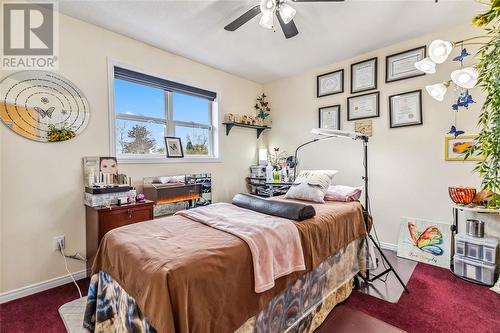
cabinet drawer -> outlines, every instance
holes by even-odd
[[[130,224],[145,221],[152,219],[152,206],[148,207],[139,207],[131,208],[120,210],[114,210],[103,212],[102,211],[100,215],[99,232],[99,238],[101,238],[109,231],[116,228]]]

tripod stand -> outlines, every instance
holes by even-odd
[[[364,221],[367,231],[371,230],[370,229],[369,215],[370,209],[370,205],[368,191],[368,140],[369,140],[368,136],[363,134],[352,132],[338,130],[318,128],[312,130],[312,133],[324,136],[323,137],[314,139],[303,144],[296,148],[294,158],[295,162],[294,171],[294,177],[296,177],[297,155],[299,149],[307,145],[320,141],[338,138],[350,138],[354,140],[362,140],[363,144],[363,157],[364,175],[362,178],[364,181],[364,199],[365,205],[363,213]],[[389,266],[384,271],[370,278],[370,270],[366,269],[366,277],[359,273],[358,274],[366,284],[371,283],[388,273],[393,272],[399,282],[407,293],[409,293],[409,291],[398,274],[390,263],[377,242],[369,232],[368,237],[378,251],[384,263],[384,267]],[[355,277],[355,283],[359,288],[359,281]]]
[[[360,273],[357,275],[367,284],[369,284],[380,278],[386,274],[393,272],[399,282],[406,292],[409,293],[408,289],[383,252],[378,243],[373,237],[370,232],[368,235],[369,240],[371,240],[373,244],[378,251],[383,261],[387,264],[388,268],[382,272],[370,278],[370,271],[368,268],[366,271],[366,276],[364,276]],[[363,213],[365,225],[368,231],[370,230],[369,219],[369,204],[370,206],[368,191],[368,136],[364,135],[359,135],[354,139],[360,139],[363,141],[364,157],[364,175],[362,178],[364,181],[364,187],[365,191],[364,196],[365,205]],[[355,278],[355,283],[358,288],[359,286],[359,282]]]

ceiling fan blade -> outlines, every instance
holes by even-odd
[[[249,21],[256,16],[261,13],[260,6],[261,5],[256,5],[229,24],[223,28],[228,31],[234,31]]]
[[[294,2],[342,2],[346,0],[344,0],[291,0]]]
[[[286,38],[287,39],[291,38],[297,35],[298,33],[297,27],[296,26],[293,20],[292,20],[287,24],[286,25],[281,16],[279,12],[279,10],[276,14],[280,25],[284,34]]]

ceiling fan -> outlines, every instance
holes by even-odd
[[[296,13],[295,9],[287,3],[287,0],[261,0],[260,4],[253,7],[225,27],[223,28],[228,31],[234,31],[258,15],[262,13],[262,14],[259,24],[263,27],[268,29],[275,30],[274,21],[274,13],[276,16],[284,34],[287,39],[291,38],[297,35],[298,31],[293,19]],[[294,2],[341,2],[345,0],[291,0]]]

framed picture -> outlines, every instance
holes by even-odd
[[[181,138],[177,137],[165,137],[165,141],[167,158],[180,158],[184,157],[182,144],[181,143]]]
[[[100,172],[104,174],[118,174],[118,167],[117,158],[115,157],[99,157],[99,172]]]
[[[344,92],[344,69],[339,70],[317,76],[317,98],[336,94]]]
[[[445,137],[445,161],[479,161],[484,159],[481,155],[469,156],[466,160],[464,154],[467,149],[476,144],[477,135],[460,135],[456,137],[451,135]]]
[[[423,125],[422,106],[422,90],[413,91],[390,96],[389,97],[389,110],[390,128],[394,128],[401,127],[419,125]]]
[[[348,97],[347,102],[347,113],[349,121],[354,120],[365,119],[370,118],[379,117],[379,92],[375,92],[351,97]]]
[[[414,65],[417,62],[425,58],[426,56],[426,46],[422,46],[417,48],[401,52],[396,54],[390,55],[386,57],[386,73],[385,82],[387,83],[419,76],[425,75],[426,74],[417,69]]]
[[[323,128],[330,129],[340,130],[340,105],[335,105],[319,108],[319,128]]]
[[[367,137],[371,137],[373,134],[373,130],[372,121],[371,119],[368,119],[364,120],[359,120],[354,122],[354,130],[356,133],[360,133],[369,136]]]
[[[377,58],[374,58],[366,60],[351,65],[351,94],[365,91],[375,89],[377,89]]]
[[[450,225],[445,223],[419,219],[413,218],[401,218],[400,228],[397,247],[397,256],[445,268],[449,268],[451,256],[451,233]]]

